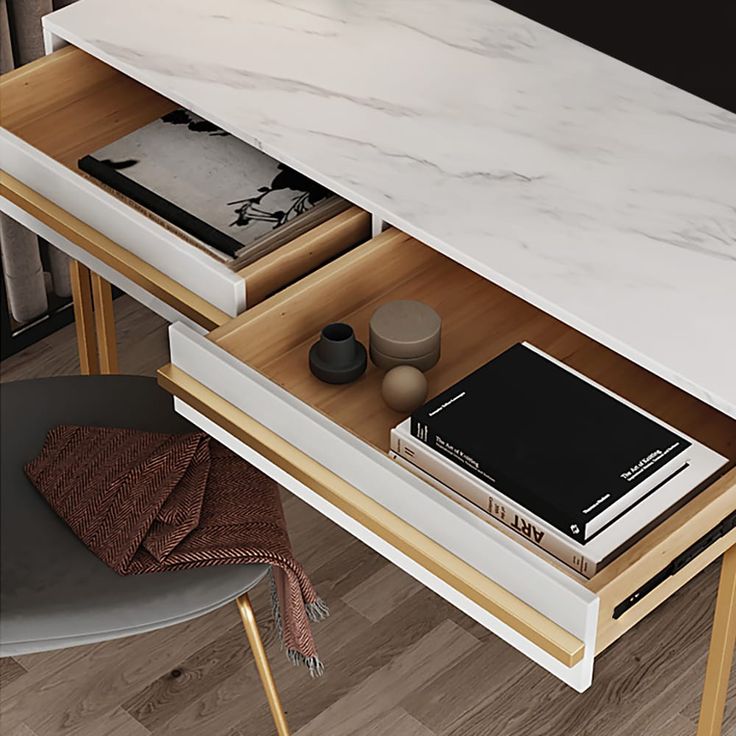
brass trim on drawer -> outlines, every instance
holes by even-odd
[[[466,563],[262,425],[175,366],[170,364],[158,370],[158,382],[167,391],[180,399],[286,472],[440,579],[539,647],[564,665],[572,667],[584,658],[585,644],[554,622]]]
[[[230,316],[105,236],[0,169],[0,194],[7,199],[67,239],[193,321],[209,331],[231,320]]]

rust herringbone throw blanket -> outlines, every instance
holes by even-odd
[[[276,483],[204,433],[169,435],[132,430],[61,425],[49,431],[39,456],[25,467],[26,474],[48,503],[92,552],[120,575],[138,574],[222,564],[262,563],[272,565],[272,596],[276,626],[291,662],[307,664],[311,675],[322,673],[309,622],[324,618],[328,612],[300,564],[293,557]]]

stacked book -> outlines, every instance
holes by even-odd
[[[427,403],[390,432],[393,458],[448,495],[471,503],[487,517],[590,578],[617,555],[696,494],[707,480],[726,466],[727,459],[528,344],[515,345]]]
[[[178,109],[78,160],[79,168],[110,191],[192,244],[206,250],[235,270],[242,268],[348,208],[350,204],[320,185],[211,123],[184,109]]]

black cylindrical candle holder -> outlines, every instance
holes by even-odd
[[[365,348],[356,338],[352,327],[345,323],[332,323],[327,325],[322,329],[319,340],[311,346],[309,353],[309,363],[311,372],[319,379],[325,382],[333,384],[340,384],[352,382],[361,376],[367,368],[367,356]]]
[[[317,347],[317,351],[321,360],[325,363],[337,366],[343,366],[351,364],[355,358],[355,346],[356,342],[354,332],[350,325],[343,323],[332,323],[323,328]]]

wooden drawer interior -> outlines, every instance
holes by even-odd
[[[736,425],[735,421],[432,249],[395,230],[388,230],[213,332],[209,336],[215,343],[379,450],[389,451],[389,429],[405,417],[384,405],[379,392],[383,372],[370,363],[366,374],[353,384],[334,386],[317,381],[309,372],[307,354],[324,324],[341,320],[352,325],[359,340],[367,345],[369,317],[380,304],[397,299],[419,299],[433,306],[443,318],[442,353],[439,363],[427,374],[432,397],[518,341],[528,341],[648,411],[734,460],[736,456]],[[558,566],[601,597],[598,650],[604,649],[666,597],[710,562],[727,542],[733,542],[734,533],[713,546],[616,622],[612,618],[612,609],[736,508],[736,471],[732,469],[587,582],[566,567]]]
[[[175,103],[77,48],[69,46],[5,75],[0,80],[0,126],[74,173],[87,178],[77,167],[80,158],[149,123],[177,107]],[[352,207],[266,256],[237,271],[246,281],[247,302],[249,307],[356,244],[370,238],[371,217],[358,207]],[[113,195],[124,206],[138,207],[133,203]]]

